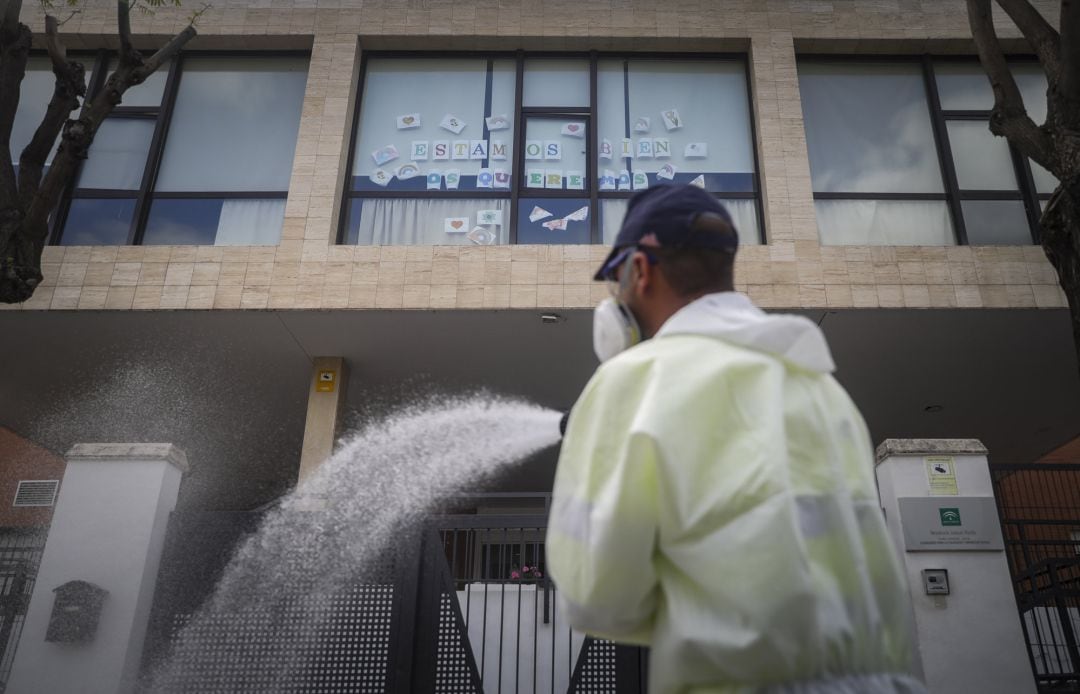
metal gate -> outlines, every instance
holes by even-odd
[[[324,625],[295,649],[304,662],[291,681],[260,679],[245,658],[256,658],[267,635],[259,615],[225,614],[198,633],[185,632],[183,645],[196,655],[182,674],[184,692],[431,692],[504,694],[587,692],[598,694],[644,692],[644,660],[642,651],[588,638],[571,630],[556,607],[555,588],[546,575],[543,551],[545,516],[468,516],[436,517],[413,538],[398,545],[391,565],[375,580],[368,574],[340,596],[310,596],[303,575],[296,578],[296,602],[318,600],[326,606]],[[191,616],[211,593],[237,543],[258,527],[259,516],[249,513],[173,513],[161,565],[144,660],[144,686]]]
[[[17,644],[19,639],[42,553],[47,529],[41,528],[6,528],[0,530],[0,692],[4,691],[11,669]]]
[[[1027,465],[994,465],[991,469],[1008,559],[1030,661],[1040,692],[1080,692],[1080,533],[1080,464],[1031,464]]]

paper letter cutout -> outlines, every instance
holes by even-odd
[[[525,160],[543,160],[543,145],[542,141],[536,140],[527,140],[525,147]]]
[[[433,170],[428,172],[426,179],[426,188],[429,190],[438,190],[441,188],[442,180],[442,172]]]
[[[676,109],[669,109],[662,112],[663,121],[666,129],[669,131],[681,128],[683,125],[678,112]]]
[[[566,188],[572,190],[584,190],[584,174],[579,171],[568,171],[566,175]]]
[[[370,174],[369,178],[373,183],[384,187],[389,184],[393,177],[393,175],[380,168],[378,168]]]
[[[544,188],[545,179],[544,170],[540,169],[529,169],[527,172],[527,182],[526,186],[529,188]]]
[[[561,143],[558,141],[549,141],[545,143],[544,158],[546,160],[553,161],[557,161],[561,160]]]
[[[634,171],[632,179],[632,187],[634,191],[645,189],[649,187],[648,175],[644,172],[640,171]]]
[[[477,211],[477,225],[492,225],[501,226],[503,223],[503,217],[502,210],[496,209],[486,209]]]
[[[686,145],[684,149],[684,157],[689,158],[702,158],[707,157],[707,143],[703,142],[694,142]]]
[[[400,166],[395,174],[399,180],[406,180],[414,177],[420,174],[419,168],[414,163],[407,163]]]
[[[468,217],[447,217],[444,222],[444,232],[450,234],[463,233],[467,233],[469,229],[468,225],[470,221]]]
[[[631,190],[631,178],[628,170],[624,169],[619,172],[618,183],[618,190],[623,191]]]
[[[552,214],[546,210],[538,206],[534,206],[534,207],[529,216],[529,220],[534,223],[538,221],[552,216]]]
[[[459,118],[449,113],[445,115],[440,123],[440,127],[455,134],[460,134],[467,124]]]
[[[393,144],[391,144],[372,152],[372,157],[376,165],[377,166],[381,166],[398,158],[399,152]]]
[[[429,152],[428,141],[412,141],[410,159],[413,161],[427,161]]]
[[[476,187],[489,189],[493,187],[493,176],[491,168],[480,168],[477,177]]]
[[[508,116],[504,114],[505,115],[496,115],[488,117],[485,120],[488,130],[493,131],[501,130],[509,128],[509,121]]]
[[[434,141],[432,147],[432,159],[437,161],[440,160],[449,160],[450,146],[449,141]]]
[[[665,159],[670,158],[671,154],[670,141],[666,138],[653,138],[653,157],[657,159]]]
[[[507,160],[507,147],[505,141],[501,140],[491,140],[489,144],[489,152],[491,160]]]
[[[494,187],[497,188],[508,189],[510,186],[510,175],[506,170],[496,168],[493,173]]]
[[[611,141],[602,138],[599,149],[599,158],[602,160],[606,160],[611,161],[613,153]]]
[[[545,188],[554,189],[561,189],[563,186],[563,174],[562,170],[552,170],[548,169],[545,174]]]
[[[456,169],[452,169],[445,172],[444,179],[448,190],[458,189],[460,178],[460,171]]]
[[[397,117],[397,129],[401,130],[404,129],[411,129],[421,127],[420,113],[413,113],[411,114],[401,115]]]
[[[620,157],[625,158],[633,158],[633,141],[627,137],[622,140],[621,152]]]
[[[642,159],[652,158],[653,146],[653,141],[649,138],[642,138],[638,140],[637,145],[636,154],[637,158]]]
[[[563,125],[560,131],[562,135],[578,138],[584,138],[585,134],[585,123],[575,122],[573,123],[568,123]]]
[[[452,159],[457,160],[465,160],[469,159],[470,143],[466,140],[458,140],[453,142],[452,151]]]
[[[487,158],[488,152],[487,140],[472,140],[470,146],[470,151],[469,158],[475,160],[482,160]]]
[[[604,169],[599,181],[599,190],[616,190],[617,178],[614,172],[615,171]]]

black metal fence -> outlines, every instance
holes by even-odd
[[[43,528],[0,528],[0,692],[4,691],[11,671],[16,646],[20,636],[41,557],[47,530]]]
[[[296,648],[306,662],[291,683],[254,681],[247,658],[258,658],[259,645],[269,638],[259,615],[231,614],[210,622],[205,634],[184,633],[184,647],[207,655],[193,660],[182,676],[185,692],[291,691],[320,692],[421,692],[523,694],[576,692],[615,693],[644,691],[644,657],[642,651],[588,638],[571,629],[558,609],[555,588],[546,575],[543,545],[547,515],[450,515],[433,518],[423,530],[396,547],[386,580],[373,582],[369,574],[338,596],[312,596],[302,575],[293,587],[297,602],[325,602],[324,629]],[[173,514],[162,561],[144,661],[145,684],[193,614],[212,591],[234,546],[259,524],[255,514],[188,514]],[[227,657],[219,657],[224,644],[232,649]]]
[[[1032,668],[1041,692],[1080,692],[1080,526],[1080,464],[1032,464],[1028,465],[997,465],[991,469],[1009,564]]]

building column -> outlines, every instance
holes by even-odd
[[[345,360],[340,357],[318,357],[313,360],[312,376],[310,384],[306,419],[298,480],[303,481],[328,458],[332,455],[335,442],[339,433],[341,421],[344,412],[345,394],[348,374]]]
[[[67,465],[6,691],[10,694],[33,694],[39,692],[80,692],[86,694],[114,694],[134,691],[143,655],[143,647],[170,513],[175,506],[182,474],[188,469],[185,453],[171,444],[111,444],[77,444],[66,455]],[[84,611],[92,614],[87,623],[71,617],[78,609],[54,610],[54,602],[72,581],[87,582],[94,592],[106,591],[99,611],[83,604]],[[57,629],[58,617],[68,619],[63,629]],[[77,635],[79,625],[91,624],[87,631]]]
[[[1033,694],[1036,690],[1005,553],[985,447],[976,439],[888,439],[878,447],[876,469],[880,498],[889,530],[904,564],[913,606],[918,655],[930,694],[967,691],[988,694]]]

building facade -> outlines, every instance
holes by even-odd
[[[764,309],[800,312],[821,324],[833,348],[840,379],[862,409],[875,437],[977,437],[989,447],[991,463],[1030,464],[1079,435],[1080,391],[1064,294],[1037,240],[1037,219],[1056,182],[986,129],[993,96],[975,57],[964,3],[959,0],[749,0],[646,2],[223,0],[206,11],[185,53],[134,91],[108,120],[56,213],[43,261],[44,283],[24,305],[2,307],[5,363],[20,363],[0,392],[0,423],[59,452],[80,441],[169,441],[186,451],[191,468],[181,485],[179,509],[249,511],[273,502],[351,426],[417,397],[486,389],[567,410],[591,373],[591,309],[607,292],[591,280],[634,190],[671,181],[700,185],[727,204],[741,233],[735,286]],[[101,85],[116,42],[114,6],[93,0],[62,27],[69,51],[85,56],[90,90]],[[995,18],[1030,113],[1045,116],[1045,80],[1013,24],[999,11]],[[33,58],[12,143],[27,139],[51,86],[46,60]],[[190,7],[132,17],[138,44],[151,49],[183,26]],[[555,456],[543,454],[500,492],[549,492]],[[326,403],[314,383],[319,367],[334,371],[341,386]],[[28,4],[23,20],[39,31],[44,19]],[[1034,3],[1055,22],[1057,2]]]

